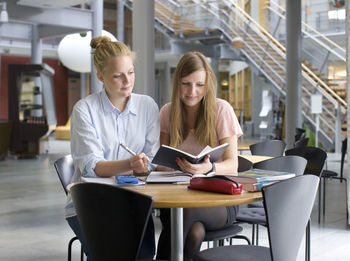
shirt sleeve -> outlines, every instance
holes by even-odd
[[[103,149],[101,142],[97,134],[88,106],[83,101],[77,103],[73,110],[71,118],[71,151],[74,162],[75,168],[78,168],[82,176],[87,177],[95,177],[97,176],[94,170],[97,162],[104,160]]]
[[[170,130],[169,124],[170,126],[170,111],[171,105],[172,104],[168,103],[161,108],[160,113],[160,132],[166,133],[168,134],[170,133],[169,128]]]
[[[218,98],[217,103],[217,111],[218,113],[216,129],[217,135],[218,140],[223,140],[221,139],[231,137],[237,134],[237,138],[243,135],[243,133],[237,118],[232,107],[227,101]]]
[[[150,162],[152,161],[159,148],[160,124],[159,110],[157,104],[150,97],[150,103],[148,107],[147,118],[147,128],[145,144],[143,152],[148,156]],[[149,171],[153,170],[156,166],[152,164],[153,165],[149,164],[148,169]]]

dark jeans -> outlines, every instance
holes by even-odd
[[[149,221],[146,228],[145,233],[141,247],[138,257],[138,259],[153,259],[153,258],[155,254],[155,236],[154,225],[153,221],[152,216],[150,216]],[[88,250],[84,236],[83,236],[81,228],[79,224],[77,216],[73,216],[66,219],[73,231],[80,241],[83,247],[84,252],[88,259],[88,261],[90,261]]]

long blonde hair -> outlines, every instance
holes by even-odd
[[[189,133],[189,128],[185,122],[186,114],[185,107],[180,98],[180,90],[181,78],[185,77],[199,70],[204,70],[206,73],[206,93],[201,102],[195,124],[195,137],[199,143],[205,146],[207,145],[214,146],[215,138],[215,129],[217,111],[216,110],[216,93],[217,83],[215,75],[210,65],[204,55],[199,52],[187,52],[180,60],[175,70],[172,88],[171,104],[170,123],[170,145],[176,147],[182,143]]]
[[[134,59],[134,55],[128,46],[121,42],[113,42],[109,37],[105,36],[99,36],[101,37],[96,37],[91,39],[90,45],[94,50],[92,51],[94,64],[96,68],[97,71],[102,73],[106,67],[108,63],[110,58],[113,58],[123,56],[129,56]]]

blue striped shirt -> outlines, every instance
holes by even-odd
[[[123,112],[114,107],[108,98],[104,89],[101,92],[93,94],[79,101],[74,107],[71,118],[71,152],[74,163],[75,171],[72,182],[80,181],[80,174],[85,177],[97,177],[94,170],[97,162],[101,161],[118,160],[128,159],[132,156],[119,145],[122,143],[138,154],[144,152],[148,157],[151,162],[159,147],[159,110],[157,105],[151,97],[132,93]],[[69,196],[65,209],[66,217],[75,215],[75,210],[73,206],[71,198]],[[150,163],[147,167],[151,168]]]

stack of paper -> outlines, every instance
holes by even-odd
[[[236,182],[241,183],[244,190],[249,191],[261,191],[262,187],[275,182],[282,180],[288,179],[295,176],[295,174],[293,173],[277,171],[258,169],[253,169],[242,172],[238,172],[238,176],[230,176],[229,178],[236,181]]]

